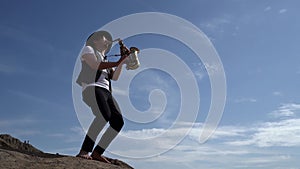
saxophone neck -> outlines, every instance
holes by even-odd
[[[120,47],[120,51],[121,55],[129,55],[130,54],[130,50],[125,46],[122,40],[120,40],[119,43]]]

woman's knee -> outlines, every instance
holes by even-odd
[[[123,118],[113,118],[115,119],[111,119],[110,122],[110,126],[114,129],[119,132],[122,128],[124,126],[124,122]]]

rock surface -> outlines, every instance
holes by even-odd
[[[27,142],[23,142],[9,135],[5,134],[0,134],[0,168],[7,169],[19,169],[23,168],[38,169],[94,169],[133,169],[132,167],[125,163],[121,161],[116,159],[112,159],[108,158],[108,160],[113,164],[109,164],[93,160],[88,160],[71,156],[62,155],[56,154],[45,153],[39,150],[31,145]]]

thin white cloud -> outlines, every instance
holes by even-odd
[[[199,138],[202,131],[203,124],[199,123],[195,124],[195,127],[191,129],[189,133],[187,132],[191,124],[190,124],[186,124],[178,125],[181,127],[170,129],[158,128],[135,130],[122,131],[122,138],[117,139],[116,143],[111,147],[113,147],[112,151],[121,154],[128,154],[135,155],[138,157],[143,157],[142,155],[146,154],[150,154],[155,155],[158,151],[164,152],[168,148],[172,148],[172,150],[180,151],[185,152],[189,151],[200,155],[210,154],[208,155],[225,154],[245,154],[245,151],[237,150],[219,150],[214,148],[212,149],[207,148],[204,152],[202,148],[204,148],[205,150],[206,144],[199,144]],[[211,138],[213,140],[221,140],[225,138],[240,137],[244,136],[244,135],[249,128],[236,127],[232,126],[225,126],[217,129],[214,134]],[[182,137],[186,135],[185,140],[189,144],[183,144],[173,145],[174,141],[179,137]],[[140,141],[132,141],[128,142],[126,138],[136,138]],[[198,151],[195,147],[199,147],[199,145],[201,150]],[[122,142],[127,144],[125,148],[122,143]],[[164,134],[167,132],[168,130],[168,134]],[[128,147],[132,147],[129,150]]]
[[[195,75],[196,79],[196,80],[200,81],[201,80],[205,77],[207,76],[207,71],[204,65],[205,64],[199,63],[192,63],[193,68],[193,72],[187,74],[185,75],[191,78],[194,78]]]
[[[205,22],[200,23],[200,28],[204,30],[204,31],[208,33],[209,34],[207,34],[211,42],[215,41],[215,36],[219,35],[224,34],[227,27],[232,24],[233,17],[230,15],[221,15],[223,16],[213,18]],[[235,31],[230,33],[234,35],[235,37],[236,35],[238,30],[234,29],[235,30],[230,29],[232,30],[230,31]],[[235,27],[233,24],[231,28],[234,28]]]
[[[15,129],[11,132],[12,134],[13,135],[18,138],[18,137],[31,136],[38,135],[42,133],[41,131],[35,129],[31,129],[23,128],[21,129]]]
[[[217,74],[218,73],[222,73],[221,69],[222,65],[218,64],[212,64],[204,63],[206,69],[209,76],[212,76]]]
[[[283,147],[300,146],[300,119],[289,119],[276,122],[267,122],[250,126],[222,126],[217,129],[214,133],[210,140],[214,140],[219,141],[223,144],[231,146],[245,146],[264,147],[279,146]],[[168,129],[155,128],[151,129],[147,129],[132,131],[125,131],[123,134],[129,137],[134,138],[145,139],[142,143],[135,142],[134,144],[138,147],[147,143],[151,151],[164,148],[170,146],[171,140],[177,136],[181,136],[186,129],[184,127],[180,128],[172,129],[168,137],[162,138],[158,136],[164,133]],[[187,138],[195,143],[198,143],[198,139],[201,133],[202,129],[202,124],[197,126],[199,127],[195,127],[187,134]],[[182,145],[186,148],[185,151],[189,151],[189,148],[193,149],[193,147],[189,147],[189,145]],[[136,153],[141,150],[138,148],[134,150],[132,148],[131,151],[137,151]],[[143,149],[144,152],[148,150]]]
[[[22,117],[17,117],[17,116],[12,119],[4,119],[6,118],[0,119],[0,133],[6,133],[18,138],[23,137],[38,135],[42,133],[39,129],[40,128],[33,127],[40,121],[38,120],[33,118],[21,116]]]
[[[198,80],[202,80],[207,74],[202,70],[197,70],[193,72],[195,73],[194,74]]]
[[[238,138],[233,141],[226,142],[228,144],[238,146],[246,146],[269,147],[275,146],[280,147],[285,147],[300,146],[300,119],[296,117],[300,110],[300,104],[292,103],[287,103],[280,106],[275,110],[268,114],[274,118],[279,119],[279,121],[272,122],[268,122],[257,124],[251,128],[253,130],[245,130],[244,132],[245,138]],[[282,121],[280,119],[284,118]]]
[[[54,63],[57,58],[64,58],[68,57],[73,53],[66,50],[61,50],[54,47],[56,46],[52,44],[45,40],[40,37],[34,35],[17,26],[10,26],[4,24],[0,26],[0,36],[5,37],[12,40],[17,42],[19,45],[21,44],[34,46],[34,48],[27,48],[27,50],[30,50],[31,55],[26,57],[32,60],[41,61],[36,59],[35,57],[43,55],[49,59],[47,60],[52,59]],[[59,64],[49,64],[47,69],[41,72],[42,71],[33,70],[32,67],[27,67],[24,65],[0,65],[0,72],[13,73],[23,74],[32,76],[37,77],[35,76],[40,76],[44,77],[49,75],[49,73],[57,78],[57,75],[61,75],[62,72],[61,67],[57,66]],[[8,57],[14,58],[16,59],[20,57],[19,55],[13,55],[11,56],[5,56]],[[66,77],[61,80],[65,81]],[[42,50],[34,50],[36,49],[44,49]]]
[[[35,75],[38,73],[34,72],[33,72],[28,69],[26,69],[19,65],[15,65],[11,64],[12,65],[0,63],[0,73],[9,74],[7,75],[15,74],[30,75],[36,76]]]
[[[38,120],[30,118],[17,118],[17,120],[15,116],[15,119],[1,119],[0,122],[0,126],[2,129],[5,128],[17,127],[18,125],[18,127],[22,126],[26,126],[34,124],[38,122]]]
[[[127,96],[128,95],[128,91],[127,90],[121,89],[118,87],[113,87],[113,95]]]
[[[266,147],[270,147],[274,146],[285,147],[300,146],[300,119],[287,119],[289,120],[284,120],[277,122],[269,122],[261,124],[260,126],[256,128],[256,131],[252,134],[249,133],[249,138],[227,142],[227,144],[234,146],[248,146],[253,145],[251,146]]]
[[[70,130],[71,131],[76,134],[80,136],[84,136],[85,134],[85,133],[82,127],[80,126],[73,126],[75,127],[71,127]]]
[[[221,75],[222,76],[223,72],[224,74],[222,67],[223,69],[223,65],[218,63],[203,63],[205,64],[199,63],[194,63],[193,65],[195,68],[195,70],[193,70],[193,74],[190,75],[190,77],[194,76],[195,75],[198,81],[202,80],[205,77],[209,76],[209,77]]]
[[[251,129],[247,128],[234,126],[219,126],[216,131],[212,131],[213,134],[210,139],[221,139],[235,137],[240,137],[244,136],[245,132],[245,131],[249,131]],[[203,124],[196,124],[195,126],[190,132],[188,136],[190,139],[196,141],[194,142],[199,142],[199,138],[201,133],[202,133],[203,128]]]
[[[50,138],[48,139],[55,140],[62,143],[65,147],[60,147],[62,146],[55,147],[55,149],[47,147],[48,146],[44,147],[44,151],[51,153],[57,153],[67,155],[73,155],[78,153],[80,149],[80,145],[85,136],[85,133],[81,126],[75,126],[68,129],[58,133],[53,133],[45,135]]]
[[[257,102],[257,100],[253,98],[237,98],[239,99],[235,99],[234,102],[237,103],[243,103],[248,102],[252,103]]]
[[[275,110],[268,114],[270,115],[270,116],[274,118],[289,117],[295,117],[298,112],[299,114],[300,110],[300,104],[292,103],[288,103],[286,104],[282,104],[279,108]]]
[[[71,127],[67,132],[67,133],[60,132],[58,133],[52,133],[47,135],[48,137],[55,138],[60,138],[58,139],[63,140],[63,142],[70,143],[82,141],[83,137],[84,139],[85,133],[82,127],[78,126],[73,126],[75,127]]]
[[[264,10],[265,11],[270,11],[272,9],[271,6],[267,6]]]
[[[278,91],[274,91],[272,94],[275,96],[282,96],[284,94],[282,92]]]
[[[0,35],[7,37],[16,41],[21,42],[25,44],[34,44],[34,46],[38,48],[43,49],[43,51],[54,52],[55,50],[53,46],[54,45],[49,44],[48,42],[42,41],[40,37],[36,37],[24,31],[18,27],[7,26],[5,25],[0,25]],[[35,52],[41,52],[37,50],[36,49],[35,51],[33,47],[32,51]],[[55,56],[54,54],[53,56]]]
[[[280,15],[281,14],[288,12],[287,11],[287,9],[281,9],[278,11]]]
[[[47,99],[30,94],[22,91],[10,90],[6,91],[10,94],[17,96],[19,98],[25,99],[26,100],[30,100],[32,102],[38,104],[36,105],[44,104],[42,105],[47,105],[52,107],[59,108],[65,110],[69,108],[61,104],[56,103],[52,101],[47,100]]]
[[[223,16],[218,18],[214,18],[208,22],[203,24],[202,25],[207,28],[211,30],[215,30],[218,29],[219,31],[223,31],[219,28],[223,25],[226,24],[230,24],[231,22],[231,16],[227,15],[225,16]]]
[[[164,133],[166,130],[167,129],[159,128],[153,128],[151,129],[134,130],[131,130],[125,131],[122,133],[124,136],[133,138],[137,136],[139,136],[136,138],[143,139],[152,138],[159,135]]]
[[[10,66],[6,65],[0,63],[0,73],[10,73],[8,74],[12,73],[16,72],[16,71],[15,67]]]

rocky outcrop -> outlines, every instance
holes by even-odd
[[[132,169],[132,167],[125,163],[119,160],[115,159],[108,158],[111,164],[101,162],[93,160],[87,160],[80,158],[69,156],[57,154],[44,153],[28,143],[27,141],[23,142],[7,134],[0,134],[0,160],[1,168],[6,169],[19,169],[23,168],[38,169],[94,169]]]

